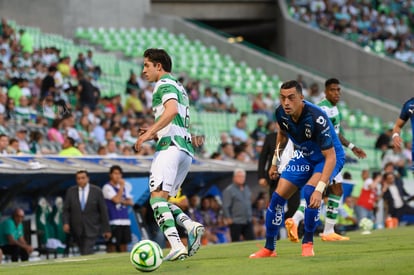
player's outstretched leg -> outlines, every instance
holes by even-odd
[[[203,225],[190,219],[179,207],[172,203],[168,203],[169,208],[170,208],[177,224],[185,228],[188,234],[188,256],[193,256],[198,251],[201,246],[201,239],[205,232],[205,229]]]
[[[173,215],[169,207],[166,199],[160,197],[150,198],[150,203],[153,210],[155,219],[160,228],[168,240],[171,246],[171,251],[162,259],[165,261],[169,261],[182,260],[188,257],[188,253],[187,249],[181,241],[176,227]]]

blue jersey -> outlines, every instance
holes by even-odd
[[[281,130],[285,131],[294,144],[296,150],[311,163],[316,164],[324,161],[325,159],[321,151],[335,147],[337,161],[343,162],[345,158],[345,153],[332,123],[324,111],[319,107],[307,101],[304,101],[304,107],[298,122],[294,122],[290,116],[286,114],[281,105],[276,110],[276,119],[280,126]]]
[[[401,112],[399,118],[404,121],[406,122],[409,118],[411,120],[411,124],[412,134],[414,137],[414,97],[405,102],[401,110]],[[414,150],[412,150],[412,157],[414,157]],[[414,145],[414,140],[413,138],[412,144]],[[412,169],[414,170],[414,165],[413,163]]]

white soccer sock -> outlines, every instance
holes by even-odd
[[[300,202],[300,205],[297,210],[292,217],[296,225],[300,225],[299,224],[303,219],[304,221],[304,211],[306,207],[306,202],[303,198]]]

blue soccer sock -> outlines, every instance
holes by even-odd
[[[265,248],[271,250],[275,250],[277,236],[279,232],[279,227],[283,220],[284,214],[284,207],[286,200],[280,196],[275,192],[274,192],[271,199],[269,206],[266,212],[266,218],[265,222],[266,226],[266,239]]]
[[[314,208],[306,207],[305,211],[304,224],[304,236],[302,242],[303,243],[313,242],[313,238],[314,232],[316,228],[317,223],[319,220],[319,213],[320,209],[318,208]],[[308,206],[310,202],[310,198],[315,189],[316,188],[310,185],[306,185],[302,188],[304,188],[304,196],[306,200],[307,206]]]

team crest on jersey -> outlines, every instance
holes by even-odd
[[[310,139],[312,135],[311,129],[309,128],[305,128],[305,134],[306,138]]]
[[[326,120],[323,116],[319,116],[316,120],[317,123],[323,126],[327,125],[326,124]]]

